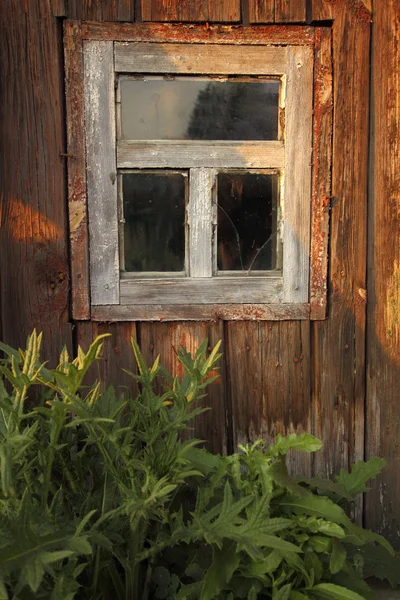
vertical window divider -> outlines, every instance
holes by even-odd
[[[189,175],[189,275],[193,278],[210,278],[213,274],[213,251],[212,192],[216,176],[216,170],[212,168],[191,168]]]

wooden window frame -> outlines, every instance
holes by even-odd
[[[326,290],[328,214],[325,201],[330,195],[330,164],[315,163],[322,140],[317,126],[321,118],[331,124],[331,63],[313,50],[316,30],[309,27],[243,27],[239,35],[230,27],[220,26],[211,33],[208,27],[197,27],[191,40],[191,28],[183,25],[152,25],[81,23],[66,21],[65,28],[69,199],[73,318],[114,321],[145,320],[265,319],[269,320],[323,318],[326,314]],[[189,229],[204,240],[211,237],[212,211],[211,190],[216,173],[230,168],[236,171],[280,170],[284,172],[283,272],[280,277],[270,271],[266,276],[212,277],[213,252],[210,238],[205,252],[190,252],[190,277],[143,279],[121,277],[119,266],[119,219],[117,174],[119,169],[156,169],[190,169]],[[174,143],[174,153],[170,152],[168,143],[116,141],[115,77],[117,73],[275,76],[282,78],[286,101],[285,141],[210,143]],[[207,200],[195,204],[193,196],[207,195]],[[331,143],[331,126],[323,141]],[[323,96],[318,79],[323,72]]]

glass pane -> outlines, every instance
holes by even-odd
[[[185,178],[183,174],[175,173],[127,173],[122,175],[124,226],[124,246],[125,270],[132,272],[176,272],[183,271],[185,267]]]
[[[219,173],[218,178],[217,266],[219,271],[244,271],[271,270],[277,268],[277,218],[278,196],[278,175],[271,174],[231,173]]]
[[[143,140],[275,140],[278,135],[278,105],[280,81],[263,82],[256,79],[244,81],[213,81],[205,79],[183,78],[168,80],[160,78],[147,78],[142,80],[128,79],[121,79],[121,113],[122,135],[123,139]]]

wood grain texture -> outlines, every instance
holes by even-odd
[[[273,23],[275,19],[275,0],[249,0],[249,19],[250,23]]]
[[[372,18],[372,0],[339,0],[339,2],[336,0],[312,0],[311,5],[311,17],[313,21],[319,21],[334,20],[337,16],[339,11],[345,12],[350,11],[355,18],[366,23],[370,23]]]
[[[372,75],[373,103],[370,171],[371,175],[369,215],[369,255],[367,365],[366,446],[367,457],[378,455],[388,462],[379,481],[373,484],[372,489],[366,496],[366,524],[382,533],[399,547],[400,514],[398,500],[400,490],[399,468],[400,452],[399,438],[400,422],[400,407],[399,403],[400,373],[400,195],[399,161],[400,151],[400,7],[398,2],[391,0],[385,3],[374,2]]]
[[[134,8],[135,0],[68,0],[67,5],[67,15],[69,19],[73,19],[95,21],[105,21],[109,22],[116,21],[129,21],[134,19]]]
[[[287,25],[283,27],[277,25],[237,27],[230,25],[208,25],[192,24],[188,25],[176,23],[118,23],[82,22],[82,34],[84,39],[101,40],[114,40],[120,42],[134,41],[139,42],[162,42],[215,44],[262,45],[268,44],[278,46],[293,44],[314,46],[314,28],[309,26]]]
[[[183,376],[183,369],[176,355],[176,351],[182,345],[193,354],[204,339],[208,338],[210,350],[223,336],[223,323],[196,323],[183,322],[179,323],[140,323],[139,330],[140,347],[148,363],[152,363],[159,354],[161,362],[173,375]],[[188,433],[188,437],[196,437],[207,441],[206,446],[210,449],[225,454],[227,445],[226,438],[226,412],[225,387],[225,364],[222,358],[219,371],[220,379],[208,387],[208,395],[201,402],[212,409],[201,416],[193,423],[192,429]],[[224,343],[220,349],[224,352]]]
[[[55,17],[63,17],[67,16],[67,9],[66,0],[50,0],[51,10],[52,15]]]
[[[115,321],[119,322],[126,321],[171,321],[194,320],[212,321],[225,320],[229,321],[248,320],[258,321],[287,320],[308,320],[310,316],[310,304],[298,304],[294,305],[286,304],[202,304],[191,303],[185,306],[175,305],[127,305],[101,306],[93,307],[92,314],[92,319],[98,321]]]
[[[79,24],[75,22],[66,22],[64,30],[64,50],[65,72],[67,134],[68,174],[68,202],[71,284],[71,311],[74,319],[88,319],[90,315],[90,296],[88,230],[86,184],[86,161],[85,142],[83,134],[85,117],[84,112],[84,95],[83,54],[81,30]]]
[[[94,363],[89,370],[85,382],[88,385],[92,385],[96,379],[101,381],[102,389],[105,390],[112,384],[115,388],[118,395],[124,392],[125,387],[130,389],[134,395],[137,389],[135,380],[122,370],[124,369],[136,373],[137,369],[135,360],[131,345],[131,338],[137,340],[136,323],[112,324],[76,321],[76,345],[81,347],[86,352],[91,344],[98,335],[107,334],[111,335],[103,340],[103,350],[101,354],[101,358]]]
[[[265,439],[267,443],[272,443],[278,433],[285,435],[292,432],[310,431],[312,416],[310,400],[310,369],[309,322],[302,323],[290,321],[279,323],[228,323],[226,345],[229,358],[230,385],[232,400],[232,412],[234,443],[234,449],[240,444],[250,443],[260,438]],[[294,473],[311,473],[311,461],[309,456],[296,454],[289,459],[290,470]]]
[[[311,179],[310,165],[311,159],[313,91],[313,53],[310,48],[290,47],[288,51],[288,70],[285,115],[285,160],[283,238],[283,302],[307,302],[309,294],[310,227],[311,218],[310,213]]]
[[[59,155],[65,151],[64,136],[62,34],[60,24],[51,13],[50,2],[35,2],[27,8],[26,4],[8,0],[2,3],[2,17],[0,21],[0,78],[3,83],[0,87],[0,249],[2,331],[3,341],[16,347],[25,347],[26,339],[35,327],[44,334],[44,360],[49,359],[52,367],[56,365],[63,345],[71,346],[71,327],[69,323],[69,274],[67,245],[66,198],[65,190],[66,178],[65,158]]]
[[[240,7],[240,0],[142,0],[141,5],[142,15],[143,21],[182,21],[213,22],[239,22],[241,14]]]
[[[312,19],[315,21],[321,21],[332,20],[334,17],[334,3],[330,0],[312,0]]]
[[[204,277],[195,279],[185,278],[149,280],[143,279],[139,281],[133,280],[121,280],[120,287],[120,298],[121,304],[173,305],[189,305],[194,303],[203,304],[226,304],[246,302],[250,304],[279,303],[282,299],[282,279],[278,277],[249,277],[232,278],[220,277],[208,278]]]
[[[332,48],[331,31],[327,28],[316,28],[315,49],[314,107],[313,114],[314,121],[313,152],[312,208],[310,294],[311,314],[312,319],[322,319],[326,318],[327,300],[328,257],[329,219],[331,200],[332,134],[333,107],[332,70]]]
[[[283,168],[285,160],[285,153],[283,144],[278,141],[267,141],[260,143],[239,143],[235,142],[223,143],[214,142],[210,143],[182,142],[134,142],[120,141],[117,147],[117,162],[118,168],[186,168],[196,167],[225,168],[268,168],[276,169]]]
[[[190,169],[190,184],[188,217],[189,239],[189,273],[190,277],[209,278],[213,276],[213,248],[212,199],[212,190],[214,185],[216,173],[211,169]]]
[[[298,23],[306,21],[306,0],[275,0],[275,23],[299,22]]]
[[[183,44],[127,43],[115,42],[115,72],[142,73],[161,73],[223,75],[249,74],[264,75],[280,75],[286,72],[287,58],[287,50],[283,47],[274,48],[267,46],[257,46],[250,45],[245,48],[235,45],[229,45]]]
[[[332,169],[332,197],[330,248],[329,319],[312,323],[312,382],[315,432],[324,442],[323,450],[316,456],[315,466],[318,473],[331,476],[341,468],[363,457],[364,440],[363,436],[365,388],[365,305],[359,293],[359,289],[365,289],[366,273],[366,221],[369,91],[369,59],[370,23],[361,19],[348,2],[334,2],[333,45],[334,133]]]
[[[119,266],[118,233],[117,182],[115,138],[115,114],[113,54],[113,42],[90,41],[84,43],[85,117],[87,169],[87,196],[89,220],[90,246],[90,285],[92,305],[119,304]]]

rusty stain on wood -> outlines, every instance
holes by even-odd
[[[318,320],[326,318],[327,292],[328,258],[329,220],[330,211],[331,181],[332,137],[333,104],[332,89],[332,42],[330,28],[316,28],[315,37],[315,67],[314,90],[314,118],[312,202],[311,266],[310,285],[311,318]]]
[[[72,314],[74,319],[88,319],[90,315],[89,292],[89,269],[88,230],[86,200],[86,167],[85,142],[83,134],[84,128],[83,62],[82,49],[82,38],[79,24],[75,22],[66,22],[64,30],[64,42],[66,89],[67,135],[68,154],[72,154],[75,159],[69,160],[68,169],[68,197],[70,244],[71,268],[72,303]]]
[[[211,25],[207,26],[194,24],[167,23],[163,24],[155,23],[119,23],[81,22],[82,39],[103,40],[113,40],[117,42],[127,42],[131,41],[144,42],[178,42],[231,44],[260,45],[288,45],[293,44],[314,46],[314,28],[309,26],[287,25],[283,27],[276,25],[254,26],[244,27],[240,25]]]
[[[332,195],[330,253],[329,320],[313,322],[311,326],[312,344],[312,383],[314,412],[315,434],[325,440],[323,450],[316,455],[315,468],[317,472],[330,476],[353,461],[363,458],[364,438],[365,360],[365,304],[358,302],[358,288],[365,288],[366,274],[366,215],[367,181],[369,58],[370,24],[357,16],[349,3],[340,1],[331,4],[333,23],[332,34],[333,44],[334,134],[332,169]],[[354,454],[350,453],[348,444],[344,442],[344,436],[355,450]],[[349,344],[349,349],[343,352],[344,344]]]

